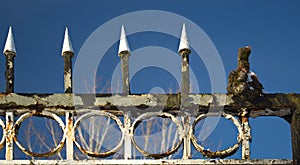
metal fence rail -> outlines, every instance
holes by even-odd
[[[153,95],[149,94],[139,95],[129,95],[125,96],[117,95],[98,95],[84,94],[80,95],[70,94],[16,94],[12,93],[0,95],[0,114],[6,116],[5,121],[0,120],[0,124],[3,129],[3,135],[0,147],[6,146],[6,160],[14,160],[13,155],[14,147],[18,147],[26,154],[33,157],[48,157],[57,153],[66,145],[66,160],[70,161],[74,161],[74,147],[77,147],[82,153],[92,157],[98,157],[102,158],[107,157],[119,151],[124,144],[125,148],[129,146],[134,146],[144,156],[157,159],[166,157],[172,154],[182,145],[187,147],[183,147],[183,154],[181,163],[196,163],[191,155],[191,146],[193,145],[196,150],[208,158],[223,158],[231,155],[235,153],[240,146],[242,149],[242,156],[241,160],[231,161],[224,161],[224,163],[230,163],[243,160],[254,163],[259,160],[250,160],[250,139],[251,137],[249,123],[240,120],[241,115],[247,114],[246,117],[273,116],[281,117],[290,122],[299,105],[300,95],[294,94],[271,94],[265,95],[263,99],[256,103],[246,101],[244,102],[239,101],[235,103],[233,95],[220,94],[214,95],[189,95],[190,100],[188,109],[191,111],[180,113],[180,95],[176,94],[170,95]],[[122,133],[122,138],[112,150],[104,152],[98,152],[90,151],[82,147],[74,138],[76,130],[81,121],[86,120],[94,116],[103,116],[115,121]],[[34,116],[51,118],[56,121],[62,130],[63,136],[59,144],[50,151],[46,153],[38,153],[30,151],[21,145],[18,141],[18,130],[23,121]],[[150,153],[138,145],[135,140],[134,132],[139,122],[152,117],[161,117],[171,119],[177,127],[179,138],[176,144],[168,150],[162,153]],[[238,131],[237,140],[236,144],[224,150],[218,151],[213,151],[207,150],[197,142],[194,130],[197,123],[204,118],[215,115],[220,115],[233,122]],[[289,163],[291,160],[260,160],[261,162],[285,163]],[[124,159],[128,160],[132,158],[132,151],[124,149]],[[224,107],[224,112],[214,111],[208,112],[210,107]],[[94,104],[85,105],[84,101],[86,97],[94,98]],[[113,163],[109,160],[97,161],[93,160],[94,163]],[[152,161],[154,163],[174,162],[174,160]],[[225,104],[221,105],[219,99],[226,99]],[[200,160],[208,164],[210,160]],[[66,121],[62,121],[61,117],[65,117]],[[127,114],[131,114],[126,118],[123,116]],[[193,122],[189,122],[192,117],[194,118]],[[131,104],[126,101],[130,98]],[[266,102],[270,103],[266,106],[264,103]],[[124,118],[121,122],[120,117]],[[152,112],[148,112],[149,108]],[[150,164],[152,160],[148,160]],[[61,161],[62,165],[65,162]],[[18,117],[16,121],[13,120]]]

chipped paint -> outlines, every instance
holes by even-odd
[[[158,95],[152,94],[130,95],[125,96],[117,95],[76,94],[18,94],[12,93],[10,94],[0,94],[0,113],[3,113],[3,110],[11,110],[17,113],[19,112],[26,111],[26,109],[37,109],[41,110],[45,109],[57,113],[61,113],[65,110],[76,109],[80,112],[80,108],[84,106],[84,98],[88,96],[93,98],[96,100],[92,104],[91,108],[95,108],[99,107],[104,110],[109,110],[118,111],[118,109],[134,107],[163,107],[165,111],[178,110],[180,109],[181,95],[179,94]],[[219,94],[221,95],[199,94],[189,94],[188,105],[192,108],[198,107],[199,113],[206,113],[204,110],[209,108],[210,105],[219,106],[224,106],[224,111],[234,115],[238,115],[240,108],[243,107],[248,108],[250,117],[267,116],[273,116],[286,117],[290,115],[294,109],[300,108],[300,94],[266,94],[259,100],[252,102],[241,100],[235,100],[234,95]],[[226,98],[225,104],[219,104]]]
[[[292,144],[292,151],[294,164],[299,164],[300,162],[300,109],[296,109],[293,113],[291,121],[291,126]]]
[[[233,146],[223,150],[219,151],[218,150],[213,152],[208,149],[206,149],[197,142],[198,141],[194,133],[196,124],[206,117],[219,115],[221,114],[211,113],[206,113],[208,114],[203,114],[197,117],[194,121],[190,130],[191,138],[192,143],[197,151],[198,151],[206,157],[211,158],[222,158],[227,157],[236,153],[242,141],[242,133],[243,135],[242,127],[239,121],[233,116],[229,114],[222,113],[221,115],[227,119],[232,121],[235,126],[237,127],[238,133],[237,137],[237,141]]]
[[[74,55],[75,54],[71,51],[66,51],[61,54],[63,54],[64,62],[64,89],[65,93],[72,93],[72,64],[72,58]],[[67,34],[67,30],[66,28],[66,32]]]
[[[5,73],[6,83],[6,93],[13,93],[14,91],[14,59],[16,54],[14,53],[16,52],[12,52],[10,51],[8,52],[4,52],[4,53],[6,57],[6,69]]]
[[[158,101],[156,96],[148,94],[143,94],[145,95],[131,95],[125,96],[115,95],[110,97],[100,98],[102,97],[96,98],[95,106],[96,105],[104,105],[109,104],[121,107],[136,106],[144,105],[149,106],[156,106],[158,105]]]
[[[2,128],[3,134],[1,135],[3,135],[1,140],[0,143],[0,150],[4,147],[6,139],[6,136],[7,132],[6,127],[3,121],[2,120],[1,118],[0,121],[0,125]]]
[[[67,112],[66,115],[66,127],[65,131],[66,137],[66,150],[67,160],[73,160],[74,154],[73,141],[75,138],[73,130],[74,130],[73,121],[74,123],[73,113],[69,112]]]
[[[251,134],[251,128],[249,124],[249,120],[248,111],[246,108],[242,108],[240,112],[240,118],[242,125],[242,159],[246,159],[249,160],[250,158],[250,143],[252,139]]]
[[[125,161],[121,159],[111,159],[113,160],[106,159],[103,159],[99,160],[75,160],[71,161],[61,160],[20,160],[6,161],[0,160],[0,164],[5,165],[30,165],[34,164],[45,165],[71,165],[69,164],[76,165],[88,165],[86,164],[95,165],[101,164],[120,165],[130,164],[134,165],[147,164],[151,165],[172,164],[186,164],[188,165],[193,164],[197,165],[202,164],[234,164],[232,165],[241,164],[262,164],[266,165],[277,164],[293,164],[292,160],[282,159],[256,159],[248,160],[226,159],[207,159],[209,160],[201,159],[185,160],[175,159],[171,160],[163,159],[153,159],[127,160]]]
[[[137,118],[135,120],[132,124],[131,128],[130,129],[131,135],[132,133],[131,138],[132,143],[138,151],[147,157],[151,157],[157,159],[162,158],[168,156],[177,151],[181,144],[182,144],[184,135],[184,131],[182,127],[181,122],[177,120],[177,118],[171,114],[167,113],[159,112],[147,112],[149,113],[144,113]],[[177,127],[178,133],[179,135],[178,140],[176,144],[172,146],[172,148],[167,151],[166,151],[163,153],[151,153],[146,151],[137,144],[134,137],[134,132],[135,128],[137,128],[140,122],[140,121],[151,118],[152,117],[166,117],[171,119]]]
[[[8,94],[7,94],[5,98],[6,102],[6,104],[12,104],[19,105],[28,106],[37,104],[37,101],[33,98],[20,95],[12,93]]]
[[[189,115],[186,115],[182,117],[183,129],[184,133],[183,142],[183,154],[182,159],[190,159],[192,158],[191,147],[191,135],[190,130],[191,126],[190,125],[191,119]]]
[[[130,52],[128,51],[121,51],[119,54],[119,55],[121,59],[122,78],[122,94],[126,95],[130,94],[130,90],[129,73],[129,60]],[[126,37],[125,38],[126,40]]]
[[[242,124],[238,129],[239,131],[237,143],[225,150],[219,151],[214,151],[207,150],[197,144],[193,135],[192,129],[187,129],[194,126],[197,121],[206,116],[219,114],[217,113],[205,114],[206,112],[200,109],[198,114],[186,114],[191,115],[197,115],[198,119],[195,120],[193,124],[188,124],[187,120],[178,121],[173,115],[179,113],[181,94],[157,95],[150,94],[132,95],[98,95],[51,94],[19,94],[11,93],[9,94],[0,94],[0,113],[11,111],[17,116],[21,115],[15,124],[10,124],[5,127],[5,133],[3,138],[6,139],[8,148],[8,160],[13,159],[11,153],[11,141],[8,137],[12,138],[20,149],[28,155],[46,157],[60,151],[65,144],[69,146],[67,150],[67,160],[72,162],[72,150],[70,146],[76,145],[82,153],[95,157],[106,157],[115,153],[124,145],[132,145],[147,157],[162,158],[172,154],[183,142],[186,146],[184,150],[184,156],[182,160],[190,161],[189,146],[190,142],[204,155],[210,158],[223,158],[232,154],[241,146],[242,148],[242,159],[250,161],[250,151],[251,131],[248,120],[249,117],[270,116],[277,116],[289,119],[293,111],[299,107],[299,94],[272,94],[264,95],[261,100],[251,102],[234,98],[232,95],[218,94],[211,95],[205,94],[188,94],[189,106],[198,106],[203,108],[207,108],[211,105],[224,106],[224,113],[221,115],[230,120],[234,120],[232,116],[239,116]],[[66,118],[66,127],[60,120],[64,135],[70,140],[62,140],[56,148],[47,153],[33,153],[18,144],[17,133],[18,125],[24,120],[32,116],[46,116],[50,117],[66,115],[66,113],[74,113],[74,115],[83,115],[83,117],[76,120],[73,128],[71,123],[72,119]],[[180,140],[175,147],[164,153],[153,154],[142,150],[135,142],[133,137],[133,133],[138,121],[153,116],[166,116],[172,119],[180,129]],[[118,145],[111,151],[100,153],[95,153],[82,148],[76,141],[72,132],[74,132],[80,121],[87,119],[94,115],[100,115],[112,118],[118,124],[123,136]],[[125,109],[128,114],[131,108],[141,106],[152,107],[164,107],[164,112],[159,108],[156,112],[154,108],[151,112],[145,113],[139,113],[135,121],[131,124],[130,120],[123,124],[116,115],[124,115]],[[83,105],[83,100],[91,97],[95,99],[90,109],[82,109]],[[132,151],[127,150],[124,159],[130,160]],[[100,106],[103,111],[96,110],[94,109]],[[239,122],[234,121],[235,125],[239,125]],[[189,130],[188,135],[185,130]]]
[[[123,130],[124,136],[124,159],[126,159],[127,160],[132,158],[132,145],[131,140],[132,132],[130,131],[131,123],[130,112],[129,114],[128,112],[124,114],[124,132]]]
[[[63,147],[64,146],[66,137],[65,128],[64,122],[58,116],[53,113],[46,111],[38,112],[40,111],[33,111],[29,113],[26,113],[20,116],[13,126],[12,131],[13,132],[12,137],[13,138],[15,143],[19,148],[21,151],[30,156],[39,157],[46,157],[51,156],[55,154],[60,151]],[[20,142],[19,144],[18,137],[18,129],[19,129],[22,122],[28,118],[33,117],[31,116],[47,117],[52,119],[56,121],[57,122],[64,133],[62,138],[58,145],[50,151],[43,153],[38,153],[27,150],[25,147],[24,148]]]
[[[6,160],[13,160],[13,154],[14,142],[13,144],[14,132],[13,126],[14,124],[14,114],[11,112],[6,112],[6,125],[4,133],[5,133],[6,141],[6,151],[5,156]]]
[[[93,116],[104,116],[113,119],[119,127],[122,133],[122,136],[118,144],[112,149],[108,151],[104,152],[96,152],[90,151],[84,148],[74,139],[74,143],[77,148],[83,153],[89,156],[103,158],[112,155],[118,151],[119,151],[122,146],[124,142],[124,127],[122,123],[118,117],[110,113],[105,112],[101,111],[96,111],[88,113],[87,113],[79,117],[76,121],[73,128],[72,132],[76,133],[77,126],[78,128],[80,123],[81,122]]]

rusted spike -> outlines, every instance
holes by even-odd
[[[6,57],[6,70],[5,74],[6,80],[6,93],[13,93],[14,91],[14,59],[16,56],[16,52],[13,35],[12,31],[12,27],[10,27],[9,30],[5,46],[3,52],[3,53]]]
[[[73,49],[69,35],[68,28],[66,28],[65,31],[63,46],[62,51],[62,55],[64,59],[64,89],[65,93],[72,93],[72,57],[74,56],[74,52]]]
[[[119,49],[118,53],[120,58],[121,58],[122,76],[122,94],[127,95],[131,94],[130,93],[129,72],[129,64],[130,48],[129,48],[126,36],[125,29],[124,31],[124,26],[122,25],[120,38]]]
[[[178,53],[181,55],[182,59],[182,75],[181,94],[181,109],[186,109],[184,108],[188,106],[188,100],[190,89],[189,70],[189,55],[191,52],[189,45],[188,39],[187,38],[187,34],[185,24],[183,24],[182,30],[180,43]]]

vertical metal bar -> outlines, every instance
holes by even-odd
[[[249,124],[249,118],[247,109],[243,108],[245,109],[242,109],[241,117],[242,127],[243,134],[242,139],[242,159],[246,160],[250,160],[250,149],[251,133],[251,128]]]
[[[14,91],[14,61],[15,53],[13,52],[8,52],[4,55],[6,55],[6,70],[5,74],[6,80],[6,93],[13,93]]]
[[[296,109],[293,113],[292,115],[291,126],[292,144],[293,163],[294,164],[300,164],[300,109]]]
[[[63,56],[64,60],[64,89],[65,93],[72,93],[72,61],[73,53],[71,52],[64,52]]]
[[[183,112],[189,112],[190,110],[189,99],[190,86],[189,71],[189,55],[191,52],[187,38],[187,36],[185,28],[185,24],[183,24],[183,26],[180,43],[179,47],[179,51],[178,51],[181,56],[182,60],[182,66],[181,70],[182,74],[181,91],[181,102],[180,109],[182,117],[182,120],[184,128],[183,150],[183,159],[189,159],[191,158],[191,154],[190,127],[190,116]]]
[[[181,105],[183,109],[186,107],[188,107],[188,100],[190,89],[189,71],[189,52],[183,52],[182,55],[182,79],[181,96]]]
[[[127,160],[132,158],[132,149],[131,140],[132,132],[130,132],[131,123],[130,114],[131,113],[127,113],[125,114],[124,115],[124,125],[125,129],[124,131],[125,135],[124,142],[124,158]]]
[[[66,112],[66,118],[65,116],[66,124],[66,131],[65,129],[66,137],[66,150],[67,160],[73,160],[74,157],[73,152],[74,154],[73,141],[74,138],[73,125],[74,127],[73,122],[73,113],[69,112]]]
[[[122,93],[125,95],[131,94],[130,93],[129,76],[129,54],[130,56],[129,52],[122,52],[120,55],[121,59],[122,69]]]
[[[6,160],[13,160],[13,135],[14,137],[13,131],[14,117],[13,112],[6,112],[6,127],[5,131],[6,137],[6,152],[5,156]]]
[[[190,131],[190,116],[186,116],[182,117],[182,119],[184,128],[184,132],[183,147],[183,155],[182,159],[191,159],[191,145],[190,136],[191,138]]]

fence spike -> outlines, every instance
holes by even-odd
[[[130,55],[130,50],[127,40],[125,31],[124,26],[125,25],[122,25],[121,30],[120,40],[118,53],[119,55],[123,53],[127,53],[127,54],[129,53]]]
[[[74,52],[73,49],[69,35],[69,32],[67,26],[65,30],[63,45],[62,50],[62,55],[64,59],[64,89],[65,93],[72,93],[72,57],[74,56]]]
[[[189,103],[188,100],[190,89],[189,70],[189,55],[191,52],[188,41],[186,29],[185,24],[185,22],[182,27],[181,39],[180,42],[178,52],[181,55],[182,59],[182,75],[181,94],[181,107],[182,111],[186,106],[187,108]]]
[[[4,48],[3,52],[5,56],[6,55],[7,56],[9,54],[14,54],[14,56],[16,55],[16,51],[14,41],[12,29],[11,25],[9,28],[9,32],[8,33],[6,42]]]
[[[14,41],[12,29],[12,28],[10,25],[9,29],[6,42],[4,48],[3,53],[6,57],[6,70],[5,74],[6,80],[6,93],[13,93],[14,91],[14,59],[16,55],[16,51]]]
[[[185,52],[189,54],[190,52],[190,48],[188,40],[186,28],[185,23],[183,23],[182,29],[180,42],[178,51],[180,55],[181,54]]]
[[[65,31],[63,44],[62,51],[62,56],[63,56],[68,53],[70,54],[74,54],[74,53],[71,41],[69,35],[68,27],[66,27]]]
[[[129,63],[130,49],[127,40],[124,28],[124,27],[122,24],[121,30],[120,41],[119,45],[119,49],[118,54],[121,59],[122,79],[122,94],[126,95],[130,94],[129,76]]]

